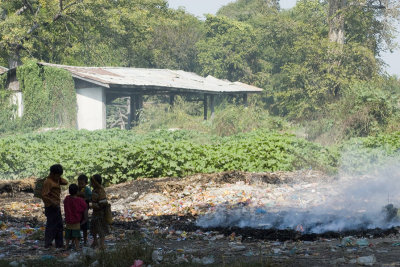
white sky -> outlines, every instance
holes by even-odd
[[[203,14],[215,14],[219,8],[231,2],[233,2],[236,0],[167,0],[171,8],[175,8],[182,7],[188,12],[202,19],[204,18]],[[382,55],[382,59],[388,64],[387,71],[390,74],[395,74],[400,77],[400,49],[396,49],[393,53],[386,53]],[[290,8],[294,6],[297,0],[280,0],[280,4],[281,8]],[[396,41],[400,44],[400,36],[398,32]],[[398,29],[400,32],[400,25]]]

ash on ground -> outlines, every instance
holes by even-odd
[[[128,242],[130,233],[139,233],[146,245],[154,248],[153,262],[146,263],[207,265],[234,262],[261,262],[277,265],[317,266],[326,265],[389,264],[394,265],[399,264],[398,255],[400,248],[397,214],[394,210],[400,202],[389,186],[379,184],[373,176],[348,177],[328,176],[320,172],[308,171],[265,173],[228,172],[213,174],[199,174],[183,178],[140,179],[110,187],[106,189],[115,216],[114,231],[107,238],[108,249],[112,250],[118,243]],[[39,258],[48,253],[42,249],[44,219],[41,202],[28,192],[18,192],[12,195],[6,191],[0,197],[0,259],[17,260],[23,258]],[[61,261],[70,257],[70,252],[66,251],[53,255]],[[383,211],[390,201],[394,206]],[[370,188],[382,189],[380,193],[375,192]],[[398,187],[392,185],[393,191]]]

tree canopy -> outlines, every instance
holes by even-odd
[[[299,0],[294,8],[287,10],[280,9],[279,0],[238,0],[221,8],[216,16],[210,15],[203,21],[181,10],[170,9],[166,0],[124,0],[118,1],[96,0],[10,0],[0,2],[0,65],[13,67],[30,59],[61,64],[97,66],[119,66],[182,69],[204,75],[212,75],[218,78],[249,83],[266,89],[262,99],[265,108],[275,114],[295,120],[312,120],[327,113],[355,88],[370,91],[364,84],[382,82],[382,92],[398,91],[387,88],[394,85],[383,71],[384,63],[378,58],[381,53],[394,47],[394,26],[400,15],[400,2],[393,0]]]

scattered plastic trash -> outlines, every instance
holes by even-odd
[[[265,210],[261,208],[257,208],[255,212],[257,213],[255,214],[265,214],[268,212],[266,211]]]
[[[196,257],[192,259],[192,263],[197,264],[207,265],[215,263],[215,260],[213,256],[212,255],[210,256],[206,256],[202,258],[198,258]]]
[[[181,224],[173,225],[176,220],[188,220],[192,223],[196,223],[196,216],[211,212],[218,212],[218,208],[222,206],[224,210],[233,210],[238,208],[249,209],[252,215],[257,214],[257,218],[264,218],[263,214],[269,213],[271,204],[278,209],[284,208],[293,201],[297,201],[299,205],[312,203],[300,192],[315,191],[315,196],[322,190],[299,190],[298,196],[291,198],[292,187],[284,185],[271,185],[261,190],[262,197],[258,198],[257,191],[237,189],[233,188],[235,185],[223,189],[214,187],[215,191],[220,190],[218,194],[214,194],[206,187],[198,187],[190,185],[192,189],[186,189],[183,195],[176,196],[174,192],[164,192],[159,194],[160,201],[154,201],[151,207],[145,203],[147,210],[142,210],[132,203],[137,201],[133,198],[126,203],[127,198],[115,196],[115,201],[119,201],[121,207],[115,215],[121,222],[133,222],[139,225],[140,230],[117,226],[107,240],[107,251],[114,251],[110,246],[118,245],[120,241],[129,240],[130,234],[136,237],[138,233],[143,237],[142,242],[152,247],[162,244],[163,249],[155,249],[152,253],[153,264],[191,263],[200,265],[215,264],[216,255],[201,254],[215,247],[225,246],[222,251],[215,252],[227,255],[227,260],[234,260],[238,257],[268,256],[272,255],[279,260],[295,255],[309,257],[310,262],[316,257],[325,256],[330,257],[330,261],[339,264],[348,264],[352,256],[354,263],[367,266],[376,260],[370,256],[357,258],[357,256],[368,254],[391,253],[400,245],[400,241],[394,238],[383,243],[373,236],[365,235],[371,239],[348,236],[341,239],[332,238],[328,240],[323,238],[313,241],[298,241],[291,240],[284,242],[261,240],[237,230],[227,232],[213,231],[204,229],[193,231],[186,228],[179,229]],[[43,245],[43,217],[37,222],[30,225],[25,221],[8,221],[6,217],[0,217],[0,258],[18,259],[16,255],[26,255],[27,260],[36,259],[56,259],[60,261],[74,261],[81,258],[64,251],[44,250]],[[83,247],[81,255],[90,257],[86,260],[94,267],[102,265],[95,260],[96,251],[88,247]],[[309,229],[299,221],[294,224],[289,230],[302,232]],[[276,226],[267,222],[259,229],[264,229]],[[18,212],[24,209],[18,204],[14,207]],[[164,243],[157,242],[165,238],[169,239]],[[167,219],[162,215],[168,215],[175,218]],[[292,185],[297,187],[302,189],[304,185]],[[19,259],[17,266],[21,267],[22,263]],[[248,184],[238,184],[243,188]],[[313,183],[308,188],[317,187]],[[27,204],[28,209],[35,206]],[[347,258],[335,258],[342,257],[343,252]],[[371,246],[376,242],[376,248]],[[136,260],[132,266],[136,267]],[[184,240],[187,242],[176,243]],[[307,250],[308,246],[313,250]]]
[[[375,264],[376,262],[376,257],[373,255],[369,255],[371,256],[367,256],[359,257],[350,261],[350,263],[356,263],[360,265],[369,266],[371,266]]]
[[[298,232],[302,232],[300,233],[304,232],[304,227],[300,224],[296,226],[296,231]]]
[[[193,258],[192,259],[192,263],[198,264],[202,264],[202,262],[200,258],[195,257]]]
[[[75,262],[79,261],[79,254],[75,252],[72,253],[67,257],[63,260],[66,262]]]
[[[56,258],[52,255],[42,255],[41,259],[44,260],[49,260],[54,259]]]
[[[389,251],[385,249],[378,249],[374,251],[377,253],[388,253]]]
[[[342,258],[339,258],[333,261],[334,264],[345,264],[346,263],[346,259],[344,257],[340,257]]]
[[[213,264],[215,261],[213,256],[208,256],[204,257],[200,260],[202,260],[202,264],[206,265],[211,264]]]
[[[163,259],[163,252],[162,248],[160,248],[158,249],[153,251],[152,254],[152,260],[156,262],[161,262]]]
[[[178,264],[188,263],[189,261],[184,254],[183,254],[179,256],[175,259],[175,263]]]
[[[355,242],[355,239],[351,236],[346,236],[348,237],[344,237],[341,242],[341,245],[344,246],[353,246]]]
[[[361,247],[368,246],[369,246],[369,243],[367,239],[358,239],[356,242],[357,245]]]
[[[231,245],[231,250],[235,252],[246,250],[246,247],[242,245],[233,245],[232,247]]]
[[[89,247],[83,247],[82,250],[82,254],[85,255],[83,256],[94,257],[96,253],[95,254],[95,250]]]
[[[96,261],[95,261],[89,265],[91,266],[89,267],[95,267],[99,265],[99,263],[97,259]]]
[[[281,251],[282,250],[278,248],[274,248],[273,251],[274,254],[279,254]]]
[[[248,251],[242,255],[249,257],[254,256],[254,253],[252,251]]]
[[[133,265],[130,267],[143,267],[144,262],[141,260],[135,260]]]

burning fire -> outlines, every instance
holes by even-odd
[[[221,227],[249,227],[259,229],[278,229],[282,230],[289,229],[302,233],[309,233],[340,232],[350,230],[373,229],[377,228],[386,229],[400,225],[400,219],[397,207],[400,203],[400,168],[396,166],[387,166],[367,175],[353,176],[345,175],[333,182],[309,184],[305,183],[299,183],[292,186],[297,188],[274,200],[276,205],[272,206],[268,205],[237,205],[236,207],[220,205],[208,213],[198,218],[197,225],[204,228]],[[284,188],[278,186],[270,192],[272,193],[282,192]],[[252,203],[258,203],[263,202],[254,198]]]

